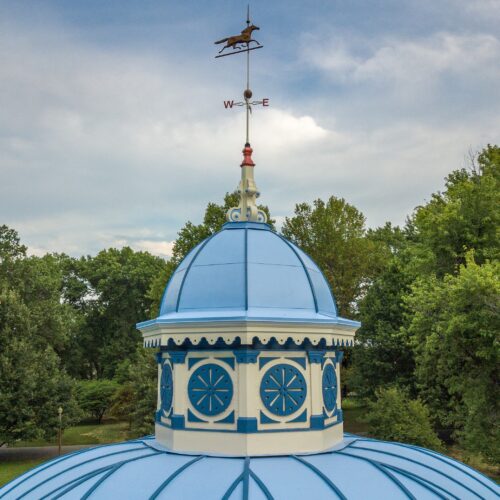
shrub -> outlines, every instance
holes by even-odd
[[[419,399],[411,400],[404,391],[397,387],[392,387],[385,389],[379,389],[376,394],[377,399],[369,404],[367,414],[364,420],[369,426],[371,435],[380,439],[408,443],[438,450],[442,450],[442,444],[433,429],[428,409]]]
[[[105,413],[110,408],[119,386],[115,381],[103,379],[101,380],[96,380],[80,381],[77,395],[79,404],[83,411],[92,416],[100,424]]]

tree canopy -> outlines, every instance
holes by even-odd
[[[428,407],[436,429],[445,440],[459,440],[466,449],[481,453],[490,460],[498,462],[499,428],[496,419],[498,412],[498,373],[499,291],[500,147],[488,146],[478,155],[469,169],[458,169],[447,176],[444,191],[434,194],[426,205],[417,207],[404,228],[396,232],[379,231],[377,236],[386,239],[392,254],[385,269],[377,276],[360,304],[361,328],[358,332],[351,377],[352,389],[367,397],[376,398],[379,389],[391,385],[402,387]]]

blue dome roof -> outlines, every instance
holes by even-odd
[[[333,450],[322,454],[272,457],[231,458],[175,454],[168,451],[151,438],[142,439],[84,450],[58,458],[35,468],[0,488],[0,498],[6,500],[22,498],[27,500],[45,498],[80,499],[184,499],[296,499],[409,499],[464,498],[497,499],[500,493],[500,489],[494,482],[460,462],[432,451],[413,446],[386,442],[346,435],[343,442]]]
[[[243,319],[247,320],[323,322],[359,326],[359,323],[338,317],[335,303],[327,281],[316,264],[299,248],[273,231],[265,223],[225,223],[222,230],[196,246],[183,260],[169,281],[161,303],[160,315],[155,322],[164,323],[190,321]]]

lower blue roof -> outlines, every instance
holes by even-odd
[[[346,434],[343,443],[331,451],[318,454],[294,456],[232,458],[198,455],[174,454],[160,445],[151,437],[88,449],[60,457],[37,467],[17,478],[0,489],[0,499],[80,498],[105,499],[222,499],[372,499],[433,499],[437,498],[474,499],[497,499],[500,494],[500,488],[491,480],[467,466],[441,454],[414,446],[368,439]]]

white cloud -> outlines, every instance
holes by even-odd
[[[444,74],[468,74],[477,78],[475,71],[480,71],[481,78],[492,76],[498,77],[500,70],[498,63],[500,56],[500,40],[494,36],[485,34],[459,35],[448,33],[438,33],[428,37],[412,40],[396,39],[376,41],[377,48],[364,55],[357,55],[345,45],[342,39],[334,39],[325,46],[324,40],[321,44],[316,40],[309,38],[303,48],[303,58],[325,71],[331,78],[346,82],[350,81],[356,83],[369,81],[390,82],[412,86],[426,86]]]
[[[166,258],[171,258],[174,244],[174,241],[163,241],[143,240],[139,240],[134,242],[129,243],[125,241],[121,246],[129,245],[135,250],[142,251],[146,251],[154,255]]]

